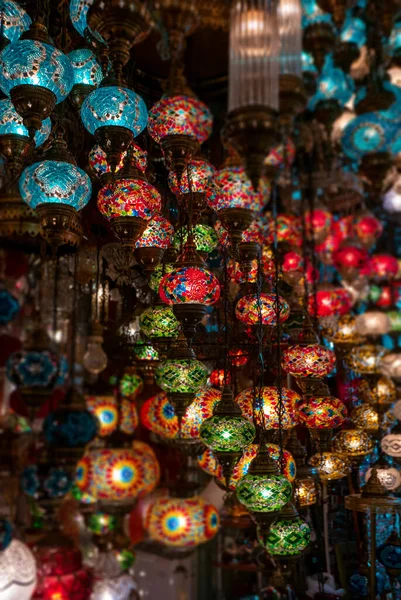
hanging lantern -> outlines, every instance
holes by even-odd
[[[293,345],[283,352],[282,361],[282,367],[286,372],[295,377],[302,378],[312,377],[317,378],[322,378],[326,376],[334,369],[336,361],[335,354],[330,350],[318,344],[309,344],[307,345]]]
[[[356,277],[357,277],[362,268],[366,265],[368,259],[368,255],[365,249],[352,245],[346,244],[348,245],[342,247],[334,253],[333,257],[335,266],[337,267],[341,275],[348,281],[350,281]]]
[[[382,376],[378,378],[376,377],[373,381],[369,379],[359,379],[357,386],[357,393],[362,401],[375,405],[390,407],[396,401],[396,387],[393,381],[387,376]],[[384,359],[382,359],[382,365]]]
[[[135,255],[138,261],[144,268],[145,272],[153,271],[161,262],[165,251],[171,244],[174,228],[168,220],[156,214],[148,224],[142,235],[135,243]]]
[[[6,95],[10,97],[15,108],[22,118],[31,138],[40,130],[44,120],[49,117],[56,104],[64,100],[70,92],[73,84],[73,70],[69,59],[60,51],[54,47],[43,24],[36,22],[23,34],[19,40],[9,44],[0,54],[0,88]]]
[[[385,463],[381,465],[380,460],[375,465],[377,469],[377,476],[379,480],[383,487],[389,491],[393,491],[397,489],[401,484],[401,475],[400,471],[395,468]],[[366,483],[370,478],[372,473],[371,467],[366,473],[365,479]]]
[[[343,430],[337,433],[333,441],[333,450],[339,454],[351,459],[355,459],[362,458],[371,452],[372,452],[374,445],[372,440],[365,431],[356,429],[351,429],[349,430]]]
[[[189,96],[179,95],[171,97],[164,97],[154,105],[149,113],[148,132],[155,141],[161,145],[168,171],[175,173],[180,182],[185,169],[201,144],[210,136],[213,122],[212,115],[208,107],[197,99]]]
[[[294,502],[299,509],[303,509],[315,505],[317,501],[317,487],[315,479],[316,478],[304,476],[300,476],[295,479],[294,485],[294,489],[293,494]]]
[[[136,401],[142,392],[144,388],[144,382],[142,378],[136,373],[134,368],[127,368],[119,383],[119,391],[122,398],[128,400],[132,402]]]
[[[196,496],[192,498],[161,498],[152,503],[148,509],[145,521],[145,526],[151,539],[168,546],[190,548],[209,541],[217,534],[219,527],[219,517],[216,509],[212,504],[208,503],[200,497]]]
[[[237,396],[236,401],[241,409],[243,415],[250,420],[254,419],[257,426],[263,427],[267,430],[280,428],[289,429],[297,424],[297,414],[298,406],[301,401],[300,396],[292,390],[286,388],[268,387],[256,387],[247,389],[243,391]]]
[[[380,221],[370,213],[363,213],[358,216],[353,225],[354,233],[364,248],[369,249],[373,246],[383,233],[383,227]]]
[[[185,203],[185,209],[188,210],[188,214],[192,214],[196,217],[200,215],[206,207],[206,192],[211,184],[212,178],[216,170],[209,162],[202,158],[194,158],[188,163],[186,168],[183,172],[180,179],[175,171],[169,171],[168,185],[179,201]]]
[[[28,30],[32,22],[30,17],[22,7],[18,3],[13,0],[2,0],[0,7],[0,17],[2,25],[2,35],[10,42],[16,42],[24,32]]]
[[[236,316],[239,320],[247,325],[258,325],[261,317],[261,324],[265,326],[275,326],[277,322],[277,313],[279,313],[279,319],[281,323],[285,322],[288,318],[290,313],[289,307],[286,301],[282,298],[273,294],[260,293],[259,297],[257,294],[243,296],[238,302],[235,311]]]
[[[211,385],[217,388],[223,388],[225,384],[230,385],[231,383],[231,376],[229,372],[226,374],[224,370],[225,369],[214,369],[211,373],[209,379],[209,381]]]
[[[379,415],[377,411],[371,406],[366,404],[361,404],[353,409],[351,414],[351,418],[356,428],[364,430],[371,434],[375,433],[379,431]]]
[[[267,551],[271,556],[278,557],[282,557],[295,556],[299,555],[306,549],[310,542],[311,534],[310,527],[304,520],[299,517],[297,512],[293,505],[290,503],[280,511],[280,516],[277,520],[271,527],[265,545]]]
[[[319,208],[312,211],[306,211],[304,215],[306,232],[307,239],[313,238],[316,243],[320,243],[325,239],[329,232],[331,227],[333,218],[330,212]]]
[[[332,341],[336,348],[346,351],[350,350],[355,346],[364,342],[364,338],[357,332],[356,325],[356,318],[352,315],[347,315],[347,314],[340,317],[335,328],[334,332],[329,334],[328,337]]]
[[[372,374],[379,374],[381,361],[386,353],[386,349],[382,346],[370,344],[364,344],[364,345],[353,348],[349,355],[345,359],[346,363],[350,369],[359,374],[369,375]]]
[[[192,228],[192,233],[197,253],[204,259],[206,260],[208,254],[210,254],[216,247],[218,243],[218,236],[213,227],[200,223],[194,225]],[[182,247],[187,242],[188,236],[187,228],[184,227],[177,230],[173,238],[173,244],[176,250],[182,251]]]
[[[325,482],[343,478],[350,473],[351,469],[344,455],[338,455],[332,452],[320,452],[312,456],[309,460],[309,464],[313,467],[317,469],[321,481]]]
[[[80,109],[85,98],[101,83],[103,76],[101,67],[97,61],[95,56],[92,51],[87,48],[82,48],[71,52],[67,55],[71,62],[73,70],[73,86],[71,92],[71,100],[76,108]]]
[[[306,426],[309,430],[330,429],[338,427],[344,422],[347,416],[347,411],[344,403],[340,400],[332,396],[326,397],[309,397],[297,406],[298,416],[299,422]]]
[[[380,371],[389,377],[393,379],[398,380],[401,376],[401,355],[398,353],[389,353],[384,356],[381,360],[380,367]]]
[[[316,294],[311,294],[308,299],[308,311],[311,316],[325,318],[323,317],[340,316],[345,315],[352,308],[352,299],[350,294],[343,288],[331,288],[327,289],[321,289],[317,290]]]
[[[150,306],[142,312],[139,319],[141,332],[150,339],[152,343],[163,343],[167,344],[178,337],[180,324],[174,314],[173,309],[169,306],[158,305],[154,306]]]
[[[101,437],[105,437],[110,435],[117,430],[119,421],[119,413],[116,399],[113,394],[109,396],[86,396],[85,400],[89,411],[94,415],[98,422],[98,435]]]
[[[26,168],[21,176],[19,184],[20,192],[23,199],[30,207],[37,210],[42,228],[42,235],[55,251],[60,245],[67,244],[74,247],[79,245],[83,234],[81,219],[78,212],[88,203],[92,190],[90,178],[84,171],[77,167],[60,130],[49,148],[44,154],[41,162],[37,162]]]
[[[389,332],[391,325],[389,317],[384,313],[380,311],[368,311],[356,317],[356,329],[359,334],[363,336],[370,336],[375,337],[384,335]]]
[[[112,172],[111,166],[108,162],[106,153],[99,144],[95,144],[89,152],[88,160],[91,170],[100,178],[102,182],[110,180]],[[137,169],[142,173],[146,172],[148,162],[147,157],[147,152],[134,142],[130,143],[130,151],[132,159]],[[123,152],[121,155],[121,159],[116,167],[115,172],[118,173],[124,166],[127,153]]]
[[[397,258],[389,254],[377,254],[370,257],[366,267],[366,274],[376,281],[389,280],[393,279],[398,276],[399,268]]]

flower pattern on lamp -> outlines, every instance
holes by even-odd
[[[110,448],[91,450],[78,462],[75,481],[79,489],[83,492],[89,493],[94,499],[114,502],[132,500],[147,495],[157,486],[160,475],[160,468],[154,452],[148,444],[134,440],[132,449],[126,448]]]
[[[336,362],[336,358],[334,352],[318,344],[310,344],[305,346],[299,345],[291,346],[283,352],[282,363],[282,368],[288,373],[296,377],[304,378],[305,377],[313,377],[322,378],[328,375],[334,369]]]
[[[171,305],[185,303],[198,304],[202,304],[208,306],[215,304],[218,300],[220,296],[220,285],[218,280],[210,271],[205,268],[196,266],[185,266],[174,270],[170,273],[168,273],[162,278],[159,289],[159,294],[164,303]]]
[[[263,427],[267,430],[281,427],[287,429],[293,427],[297,424],[297,407],[301,400],[300,396],[292,390],[285,388],[281,388],[281,396],[279,388],[275,387],[265,387],[257,388],[249,388],[243,391],[237,396],[236,401],[240,407],[243,415],[250,420],[255,418],[255,422],[259,427]]]
[[[380,372],[380,362],[386,353],[386,349],[382,346],[370,344],[366,344],[353,348],[345,359],[347,366],[356,373],[365,375],[370,374],[375,374]]]
[[[161,198],[159,193],[149,182],[138,179],[120,180],[113,184],[108,184],[100,189],[98,194],[97,205],[100,212],[103,216],[109,220],[119,217],[137,217],[149,222],[161,209]]]
[[[317,469],[320,479],[324,482],[343,478],[350,473],[350,466],[345,458],[332,452],[322,452],[312,456],[309,460],[309,464]]]
[[[86,48],[71,51],[67,56],[70,60],[72,65],[74,78],[73,81],[74,85],[83,84],[97,87],[101,82],[103,78],[102,70],[96,59],[96,57],[92,51]]]
[[[252,423],[244,417],[240,416],[214,415],[202,423],[200,430],[200,437],[207,447],[216,452],[242,452],[244,448],[251,444],[255,436],[255,429]]]
[[[28,129],[24,126],[22,117],[17,113],[10,99],[7,98],[0,100],[0,135],[5,135],[12,134],[20,136],[29,137]],[[48,138],[50,134],[52,126],[50,118],[46,118],[42,123],[40,130],[36,132],[34,138],[36,147],[38,147],[44,143]]]
[[[195,439],[199,438],[199,429],[204,420],[212,416],[214,408],[221,397],[221,392],[212,388],[203,387],[196,393],[195,398],[186,411],[182,418],[180,431],[177,415],[175,415],[174,406],[169,402],[165,393],[161,393],[147,400],[144,404],[141,410],[141,419],[144,425],[151,431],[164,438],[173,439],[180,436],[185,439]]]
[[[297,406],[299,422],[310,429],[317,429],[334,428],[339,426],[343,423],[347,416],[347,409],[342,401],[332,396],[326,397],[309,397]]]
[[[121,396],[125,399],[129,399],[132,403],[137,399],[142,392],[144,388],[144,381],[138,374],[134,373],[125,373],[122,377],[119,383],[119,389]]]
[[[344,129],[341,141],[342,148],[345,154],[353,161],[358,161],[365,155],[369,153],[386,151],[388,146],[392,140],[394,131],[378,113],[366,113],[352,119]]]
[[[246,506],[247,509],[254,512],[273,512],[281,510],[290,500],[292,495],[292,486],[288,479],[282,475],[253,475],[248,472],[238,483],[236,489],[236,494],[239,501]]]
[[[95,134],[96,130],[105,126],[119,126],[130,130],[135,137],[139,135],[147,125],[147,108],[142,98],[130,89],[117,86],[106,86],[97,88],[86,97],[82,105],[81,112],[81,118],[84,126],[90,134]]]
[[[37,41],[27,39],[17,41],[8,45],[0,54],[0,88],[8,97],[13,88],[22,85],[32,85],[45,88],[54,94],[57,104],[65,99],[72,89],[74,76],[71,63],[67,56],[53,46]]]
[[[22,7],[18,3],[13,0],[1,0],[0,5],[0,18],[2,25],[2,35],[11,42],[16,42],[20,37],[22,33],[28,30],[32,22],[30,17]]]
[[[215,168],[205,159],[197,158],[191,160],[183,174],[179,184],[176,172],[170,172],[168,178],[168,183],[171,190],[175,195],[194,193],[203,193],[206,191],[215,172]]]
[[[51,388],[56,386],[62,386],[66,381],[68,373],[68,365],[64,357],[60,357],[55,353],[48,351],[36,351],[22,350],[11,354],[6,363],[6,371],[8,379],[18,387],[27,388]]]
[[[279,314],[279,319],[282,324],[288,319],[290,312],[289,306],[285,300],[279,296],[278,300],[275,294],[267,294],[262,292],[259,296],[255,294],[244,296],[237,303],[235,311],[236,318],[247,325],[259,325],[259,316],[261,316],[261,325],[270,326],[276,325],[277,321],[277,311]]]
[[[5,598],[12,600],[29,600],[32,596],[37,584],[37,571],[36,560],[30,549],[23,543],[17,539],[13,539],[6,549],[0,552],[0,570],[1,574],[0,589],[0,594]]]
[[[82,209],[88,202],[91,196],[92,187],[89,176],[80,168],[72,164],[65,162],[49,160],[32,164],[24,170],[20,178],[19,185],[20,192],[23,200],[33,209],[42,204],[55,203],[68,205],[78,210]]]
[[[245,208],[257,213],[261,211],[269,196],[269,190],[264,185],[265,189],[260,192],[255,192],[253,188],[252,184],[243,167],[226,167],[217,171],[213,178],[213,185],[209,186],[206,193],[208,205],[217,212],[229,208]]]
[[[206,224],[195,224],[192,228],[192,233],[196,249],[198,252],[211,253],[216,247],[218,243],[218,236],[213,227]],[[184,246],[188,238],[188,233],[187,228],[184,227],[177,230],[173,239],[173,244],[176,249],[179,250]]]
[[[144,335],[153,340],[178,337],[180,325],[174,314],[173,309],[169,306],[162,306],[159,305],[146,308],[141,314],[139,320],[141,331]]]
[[[99,424],[98,433],[99,437],[105,437],[110,435],[117,429],[119,421],[119,413],[116,398],[112,395],[110,396],[86,396],[85,400],[89,411],[95,416]]]
[[[198,496],[191,498],[160,498],[151,504],[146,515],[145,526],[150,538],[165,545],[175,547],[193,547],[212,539],[219,530],[219,517],[215,507]]]
[[[170,222],[162,216],[155,214],[151,221],[150,220],[145,230],[139,239],[135,243],[135,247],[138,248],[154,247],[163,249],[167,249],[171,244],[174,228]]]
[[[365,431],[357,429],[350,429],[348,430],[343,430],[337,433],[333,441],[333,450],[339,454],[343,455],[349,458],[360,457],[364,456],[372,452],[374,445],[373,441]]]
[[[167,359],[158,366],[155,373],[155,378],[157,383],[161,389],[167,392],[178,393],[195,393],[202,387],[206,385],[208,376],[208,371],[205,365],[201,362],[197,360],[191,360],[187,359],[181,360]]]
[[[151,137],[158,143],[167,136],[172,135],[182,135],[194,138],[201,144],[211,135],[213,120],[212,115],[208,107],[196,98],[182,95],[171,97],[164,97],[155,104],[153,106],[149,113],[148,126],[148,131]]]
[[[275,523],[271,526],[265,545],[267,552],[272,556],[295,556],[300,554],[306,549],[310,542],[311,535],[310,526],[298,516],[291,520],[283,519],[277,519]]]
[[[88,159],[90,168],[99,176],[106,174],[110,174],[112,171],[107,159],[107,155],[100,145],[95,144],[90,151]],[[147,166],[147,152],[138,145],[133,142],[130,145],[131,160],[135,163],[135,165],[141,172],[145,173]],[[123,167],[126,155],[126,152],[122,152],[120,161],[116,168],[116,173]]]

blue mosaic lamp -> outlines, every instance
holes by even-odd
[[[71,100],[76,108],[80,109],[84,100],[93,90],[99,86],[103,78],[102,69],[96,58],[95,54],[89,48],[83,48],[71,52],[67,55],[71,62],[74,76],[73,87],[71,93]]]
[[[310,99],[308,106],[309,110],[315,110],[318,104],[322,102],[335,101],[341,108],[347,103],[353,95],[355,87],[352,78],[341,69],[334,66],[332,56],[327,56],[323,70],[317,82],[317,91],[314,96]]]
[[[54,249],[64,244],[75,246],[79,245],[82,235],[82,227],[78,211],[84,207],[90,199],[92,187],[89,176],[77,166],[64,141],[62,132],[60,130],[53,140],[51,146],[44,154],[42,161],[34,163],[25,169],[20,177],[19,186],[22,199],[33,209],[37,210],[42,226],[42,235]]]
[[[96,140],[106,153],[108,162],[114,174],[121,159],[122,153],[126,151],[132,140],[144,130],[147,124],[148,112],[143,99],[133,91],[121,85],[119,81],[110,75],[109,77],[105,78],[99,88],[90,93],[83,103],[81,110],[82,121],[87,131],[95,136]]]
[[[70,0],[70,5],[69,9],[70,13],[70,17],[73,25],[76,30],[82,37],[86,37],[87,29],[88,31],[87,15],[90,8],[94,3],[94,0]]]
[[[23,34],[19,40],[8,45],[0,54],[0,88],[6,95],[11,97],[14,106],[23,119],[24,124],[28,130],[30,137],[34,137],[35,132],[40,130],[42,122],[50,115],[55,105],[65,99],[71,91],[73,83],[73,69],[70,61],[61,51],[54,47],[43,24],[37,21]]]
[[[32,150],[32,141],[29,136],[28,130],[23,123],[22,117],[17,113],[10,99],[7,98],[0,100],[0,153],[6,159],[7,163],[6,167],[9,173],[14,174],[20,173],[24,165]],[[35,133],[34,142],[37,147],[44,143],[49,136],[51,131],[51,121],[48,117],[42,124],[40,130]]]
[[[366,155],[372,153],[387,152],[394,135],[394,127],[385,122],[381,117],[373,112],[361,115],[355,118],[345,127],[341,141],[342,151],[353,161],[359,161]]]
[[[24,9],[20,7],[18,3],[13,0],[0,0],[0,21],[2,24],[2,32],[4,37],[11,42],[16,42],[20,37],[22,33],[29,29],[31,23],[31,19]]]

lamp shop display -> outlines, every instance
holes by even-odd
[[[400,599],[401,582],[401,7],[396,1],[351,0],[0,0],[0,600],[170,600],[269,600]]]

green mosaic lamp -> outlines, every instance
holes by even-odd
[[[262,539],[266,542],[272,525],[278,517],[280,512],[287,503],[291,500],[292,494],[292,485],[285,476],[278,473],[277,466],[269,455],[265,444],[261,442],[258,454],[251,464],[247,473],[239,482],[236,489],[237,499],[249,510],[252,518],[259,527]]]
[[[300,518],[293,504],[289,502],[281,511],[277,520],[271,527],[265,546],[268,553],[275,558],[299,557],[309,544],[311,535],[310,528],[306,522]]]
[[[160,351],[165,353],[173,340],[178,338],[180,328],[180,324],[174,314],[172,307],[163,304],[161,305],[156,304],[145,309],[141,314],[139,320],[141,332],[155,344]]]
[[[215,408],[213,416],[205,420],[201,426],[200,431],[200,437],[206,446],[212,450],[214,455],[222,466],[223,474],[225,478],[227,489],[229,489],[229,483],[232,471],[242,454],[244,449],[252,443],[256,434],[254,426],[251,421],[243,416],[239,407],[234,398],[233,393],[230,387],[224,386],[222,394],[222,398]]]

